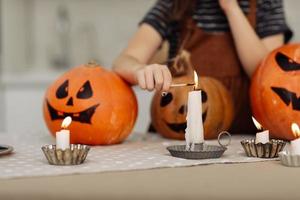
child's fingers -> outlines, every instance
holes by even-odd
[[[162,89],[164,91],[168,91],[170,87],[172,81],[172,77],[169,69],[166,67],[167,68],[163,68],[162,73],[163,73],[163,77],[164,81]]]
[[[151,68],[149,67],[145,69],[144,74],[145,72],[146,89],[150,91],[152,91],[154,88],[154,83],[153,72]]]
[[[155,86],[156,90],[160,91],[162,88],[164,82],[162,70],[159,68],[158,68],[154,70],[154,76]]]
[[[137,76],[136,74],[138,84],[142,89],[146,89],[146,87],[145,74],[143,70],[139,70],[137,73]]]

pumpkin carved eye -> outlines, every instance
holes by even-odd
[[[68,89],[69,81],[67,80],[57,89],[56,93],[56,97],[59,99],[66,98],[68,95]]]
[[[79,90],[76,96],[77,98],[82,99],[87,99],[91,97],[92,97],[93,93],[90,83],[90,81],[86,81],[84,84]]]
[[[167,93],[164,97],[163,95],[160,102],[160,106],[162,107],[165,107],[167,105],[173,100],[173,96],[172,93]]]
[[[300,70],[300,63],[295,62],[294,60],[283,54],[279,52],[278,52],[275,57],[277,63],[282,70],[287,71],[291,71]]]
[[[276,87],[271,87],[271,88],[280,98],[288,107],[291,103],[292,104],[292,108],[297,111],[300,111],[300,97],[297,97],[297,94],[288,90],[284,88]]]

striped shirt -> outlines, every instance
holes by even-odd
[[[256,25],[255,30],[258,36],[262,38],[280,33],[284,34],[286,43],[292,37],[292,33],[287,24],[285,18],[282,0],[257,0],[256,19]],[[168,16],[173,6],[173,0],[158,0],[154,6],[153,6],[140,23],[146,23],[152,26],[160,35],[164,40],[168,40],[170,47],[169,57],[173,57],[176,55],[176,51],[180,35],[179,22],[168,20]],[[197,0],[196,4],[196,8],[192,16],[199,28],[206,32],[213,34],[225,32],[229,32],[230,28],[226,17],[217,0]],[[250,9],[250,4],[249,0],[238,0],[239,4],[243,12],[247,15]]]

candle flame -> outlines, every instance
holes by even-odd
[[[197,89],[198,87],[198,76],[195,70],[194,73],[194,85],[195,83],[194,88]]]
[[[295,137],[298,137],[296,138],[300,137],[300,130],[299,126],[295,123],[292,123],[291,128],[292,131]]]
[[[254,124],[258,130],[262,130],[262,126],[253,116],[252,119],[254,123]]]
[[[67,117],[63,120],[63,121],[61,125],[62,128],[65,129],[71,124],[72,120],[73,119],[69,116]]]

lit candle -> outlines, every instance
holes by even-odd
[[[61,125],[62,129],[61,131],[56,132],[56,149],[59,149],[64,150],[70,148],[70,131],[66,129],[71,123],[72,122],[72,118],[68,116],[63,121]]]
[[[196,90],[198,86],[198,77],[196,72],[194,70],[194,82],[195,84],[194,89],[195,90],[188,93],[188,100],[187,123],[187,127],[185,131],[186,149],[189,150],[194,150],[194,145],[198,143],[203,143],[204,141],[203,131],[202,112],[202,107],[201,90]]]
[[[259,132],[257,133],[256,134],[256,138],[255,143],[258,144],[256,143],[260,143],[264,144],[269,142],[269,130],[264,130],[259,122],[253,117],[252,118],[252,119],[255,125],[258,130],[262,130],[264,131]]]
[[[292,131],[296,138],[296,139],[291,141],[290,150],[291,152],[289,153],[294,154],[300,155],[300,131],[299,127],[296,123],[292,123],[291,127]]]

